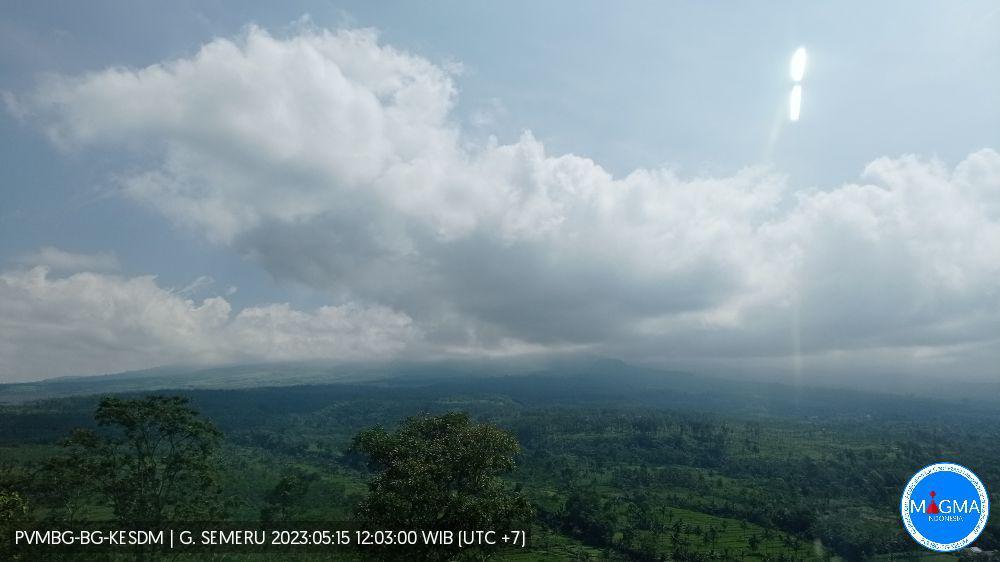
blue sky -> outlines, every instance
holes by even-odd
[[[1,380],[141,368],[170,362],[503,355],[587,351],[658,364],[836,372],[864,368],[995,376],[992,347],[1000,326],[995,272],[1000,120],[1000,12],[992,2],[772,3],[762,6],[713,3],[498,3],[178,2],[10,3],[0,17],[0,85],[7,107],[0,117],[0,265],[6,289],[0,292]],[[787,123],[788,57],[801,44],[809,50],[802,120]],[[358,45],[288,76],[269,66],[279,51],[295,61],[358,41],[343,33],[367,33]],[[297,108],[360,91],[380,107],[314,114]],[[277,102],[292,105],[267,128],[244,124]],[[421,85],[404,107],[391,107],[397,79]],[[215,79],[212,64],[227,65],[226,55],[243,62],[244,75]],[[372,52],[380,81],[349,67]],[[226,43],[235,52],[201,59],[202,47]],[[348,81],[327,87],[323,78],[339,67]],[[167,69],[165,77],[141,73],[151,64]],[[128,96],[145,96],[150,103],[132,109]],[[157,114],[167,105],[179,112],[169,119]],[[396,170],[394,162],[433,164]],[[253,36],[268,44],[251,53]],[[176,61],[197,67],[185,75]]]

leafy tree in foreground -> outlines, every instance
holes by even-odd
[[[362,523],[373,529],[399,530],[420,529],[455,530],[523,529],[534,513],[527,499],[508,487],[499,475],[513,469],[519,446],[509,433],[493,426],[473,423],[465,413],[449,413],[439,416],[426,415],[409,418],[392,434],[379,427],[360,432],[355,438],[353,448],[368,457],[370,467],[378,473],[369,485],[369,495],[358,506],[357,513]],[[445,559],[454,556],[458,550],[444,547],[422,549],[409,547],[398,552],[412,559]],[[482,549],[477,553],[465,548],[466,555],[483,554]]]
[[[12,544],[12,535],[17,523],[26,519],[28,515],[28,505],[18,492],[0,489],[0,558],[14,560],[21,559],[11,552]]]
[[[112,506],[116,518],[124,527],[146,522],[152,524],[181,520],[203,520],[217,517],[221,511],[218,458],[218,450],[221,434],[215,427],[187,405],[187,399],[180,397],[151,396],[139,399],[103,398],[93,416],[102,431],[76,430],[64,444],[69,455],[61,459],[62,471],[78,481],[88,481]]]

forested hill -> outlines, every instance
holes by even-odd
[[[332,398],[355,394],[431,398],[455,394],[500,395],[527,406],[593,404],[698,411],[745,415],[784,416],[832,419],[905,419],[918,416],[927,421],[1000,417],[994,393],[974,399],[950,399],[721,378],[633,366],[616,360],[568,361],[538,369],[519,363],[441,363],[378,365],[342,365],[302,364],[251,365],[205,368],[165,368],[93,377],[71,377],[28,383],[0,385],[0,404],[21,404],[32,401],[78,396],[137,393],[153,391],[189,391],[200,400],[213,401],[215,397],[253,402],[260,399],[294,402],[299,407],[320,406]]]
[[[717,379],[637,368],[616,362],[598,362],[573,368],[552,368],[508,375],[426,370],[351,382],[246,388],[161,390],[160,394],[180,394],[224,434],[225,496],[233,499],[232,520],[254,520],[289,466],[302,472],[312,488],[296,508],[302,520],[342,520],[365,496],[367,474],[350,451],[352,438],[367,427],[393,427],[405,418],[423,413],[461,412],[511,432],[522,451],[510,479],[525,492],[537,511],[535,549],[539,559],[555,559],[798,560],[835,553],[849,560],[871,559],[875,555],[913,554],[916,547],[898,524],[899,492],[916,469],[945,459],[973,467],[985,482],[1000,482],[999,410],[985,402],[944,400]],[[50,508],[52,487],[31,477],[74,427],[91,427],[99,396],[91,394],[0,406],[0,451],[5,459],[0,476],[41,512]],[[992,551],[1000,544],[1000,527],[990,525],[977,544]]]
[[[574,369],[550,369],[526,374],[460,377],[454,372],[411,371],[380,379],[368,374],[369,381],[242,388],[175,388],[154,386],[157,392],[186,395],[206,413],[235,427],[271,416],[306,414],[343,402],[372,403],[391,410],[398,404],[402,410],[446,410],[451,403],[486,414],[501,413],[513,406],[530,409],[571,407],[663,410],[710,413],[747,418],[789,418],[809,420],[875,423],[895,421],[933,423],[942,428],[963,423],[975,426],[1000,422],[1000,410],[993,403],[964,400],[942,400],[845,390],[801,387],[771,383],[728,380],[634,367],[618,362],[605,361]],[[39,394],[51,386],[69,385],[75,396],[58,396],[28,403],[13,404],[1,409],[0,439],[20,439],[30,433],[32,440],[49,439],[77,422],[85,422],[98,396],[108,394],[139,394],[146,391],[130,387],[121,390],[114,377],[39,383]],[[84,380],[99,382],[87,387]]]
[[[1000,409],[1000,386],[990,383],[910,383],[894,385],[887,381],[869,384],[867,390],[848,390],[823,380],[795,385],[735,377],[698,375],[677,371],[635,366],[612,359],[575,358],[562,360],[456,361],[341,364],[300,362],[199,367],[167,367],[97,376],[64,377],[24,383],[0,384],[0,404],[16,404],[45,399],[76,396],[146,392],[163,390],[230,389],[307,385],[352,384],[424,388],[431,392],[469,391],[511,393],[526,401],[626,401],[650,406],[715,411],[785,415],[846,416],[891,414],[898,409],[922,408],[928,416],[940,412],[950,416],[960,412],[990,412]]]

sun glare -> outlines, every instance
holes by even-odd
[[[794,84],[790,94],[789,103],[789,112],[790,120],[794,122],[799,120],[801,108],[802,90],[801,83],[804,77],[807,60],[807,54],[804,47],[799,47],[793,54],[790,63],[790,76]]]
[[[790,73],[791,79],[795,82],[799,82],[803,80],[807,61],[807,54],[804,47],[799,47],[794,53],[790,62]]]
[[[798,121],[800,116],[802,96],[802,86],[796,83],[792,89],[789,100],[789,106],[790,110],[789,115],[791,121]]]

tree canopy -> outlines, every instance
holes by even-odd
[[[490,425],[473,423],[466,413],[449,413],[438,416],[423,415],[406,419],[397,430],[391,433],[380,427],[363,431],[355,437],[353,448],[368,457],[370,467],[377,472],[369,485],[370,493],[359,505],[357,510],[360,521],[374,528],[383,529],[501,530],[522,528],[532,515],[530,503],[501,479],[500,475],[514,468],[519,447],[512,434]],[[438,557],[425,552],[431,558]]]
[[[221,508],[218,459],[217,455],[221,434],[215,427],[187,405],[187,399],[182,397],[150,396],[138,399],[103,398],[93,416],[100,430],[78,429],[64,444],[68,453],[57,462],[61,472],[74,480],[73,485],[90,484],[96,493],[109,502],[118,521],[127,526],[143,523],[160,523],[168,521],[209,519],[220,514]]]

